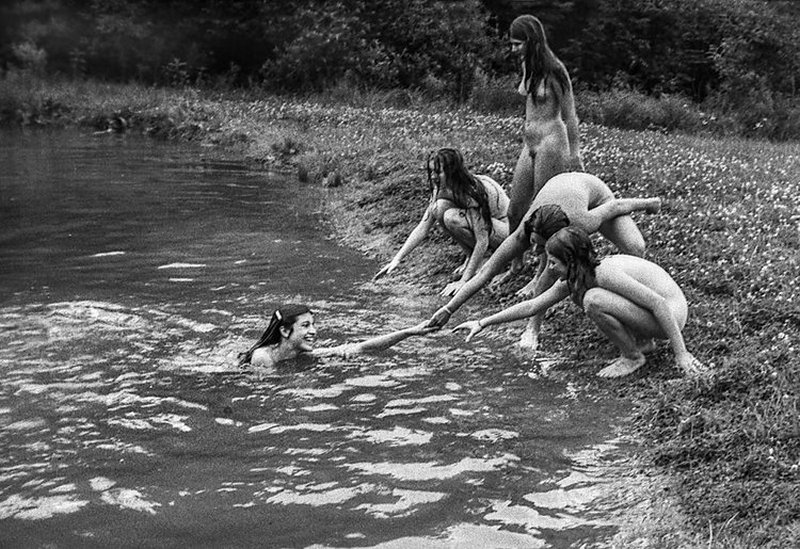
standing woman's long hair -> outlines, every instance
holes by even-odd
[[[596,286],[596,268],[599,263],[596,252],[588,235],[582,230],[575,227],[569,226],[560,230],[547,240],[546,247],[547,253],[551,256],[558,259],[567,266],[567,284],[572,299],[577,305],[582,306],[583,298],[587,290]]]
[[[525,42],[524,69],[523,81],[528,94],[533,96],[533,100],[537,101],[535,93],[541,82],[553,77],[558,85],[555,89],[562,95],[569,89],[569,75],[564,65],[549,47],[543,25],[540,20],[531,15],[523,15],[518,17],[511,23],[510,30],[511,38]]]
[[[306,313],[311,313],[311,311],[307,306],[300,304],[287,304],[275,310],[265,331],[253,346],[246,351],[238,355],[240,365],[250,364],[253,353],[257,348],[278,344],[281,340],[280,328],[288,326],[291,327],[299,316]]]
[[[439,174],[444,172],[447,183],[452,191],[456,204],[462,208],[466,208],[471,198],[477,202],[488,231],[491,236],[493,225],[488,195],[482,183],[465,167],[463,156],[458,150],[450,148],[442,148],[430,154],[427,163],[427,172],[431,193],[435,192],[439,185]]]

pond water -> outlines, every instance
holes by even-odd
[[[321,345],[351,341],[389,331],[428,317],[437,304],[399,284],[372,284],[369,279],[380,265],[328,239],[318,218],[319,194],[286,175],[250,169],[201,147],[157,142],[135,137],[89,136],[63,131],[55,133],[0,132],[0,421],[0,547],[591,547],[602,545],[616,530],[608,469],[626,450],[613,434],[629,403],[593,394],[577,382],[543,376],[539,366],[516,355],[501,332],[469,344],[449,333],[410,339],[383,353],[351,359],[293,363],[261,379],[236,369],[236,356],[260,334],[273,307],[288,301],[308,303],[316,313]]]

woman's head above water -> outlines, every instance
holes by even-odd
[[[247,351],[239,356],[241,364],[249,364],[255,351],[262,347],[283,345],[294,349],[298,353],[311,351],[313,342],[316,336],[313,313],[305,304],[285,304],[273,312],[267,328],[255,344]]]

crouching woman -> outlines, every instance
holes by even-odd
[[[697,376],[704,372],[704,366],[687,350],[682,333],[688,314],[687,301],[680,287],[661,267],[640,257],[622,254],[609,256],[599,262],[589,236],[580,229],[571,226],[560,230],[547,240],[548,268],[559,278],[558,282],[536,298],[522,302],[488,317],[463,323],[453,330],[468,330],[467,341],[488,326],[530,317],[544,311],[569,296],[587,315],[605,336],[619,348],[621,355],[598,373],[600,377],[613,378],[630,375],[646,363],[645,353],[655,348],[655,339],[666,339],[670,341],[677,367],[688,376]]]

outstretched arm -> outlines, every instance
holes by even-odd
[[[312,352],[316,356],[325,356],[336,355],[348,357],[353,355],[384,350],[411,336],[424,335],[435,331],[435,328],[427,327],[427,320],[416,325],[398,330],[384,335],[374,337],[362,342],[353,343],[341,345],[334,347],[316,349]]]
[[[472,337],[488,326],[509,322],[526,318],[542,313],[569,295],[569,291],[565,282],[560,282],[533,299],[524,301],[486,317],[476,320],[463,323],[452,330],[470,330],[465,341],[470,341]]]
[[[422,242],[435,222],[435,218],[433,210],[435,206],[433,199],[426,209],[421,220],[409,235],[401,248],[390,262],[379,270],[374,279],[390,274],[395,270],[405,256],[409,254],[414,249]]]
[[[480,269],[451,299],[445,306],[439,309],[429,321],[429,325],[439,327],[443,326],[454,312],[507,265],[515,257],[521,254],[530,245],[524,234],[523,226],[521,224],[495,251],[489,259]]]

